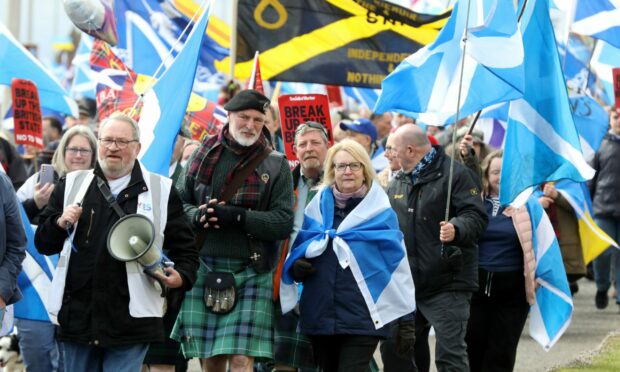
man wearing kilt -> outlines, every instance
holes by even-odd
[[[270,100],[255,90],[245,90],[234,96],[224,107],[228,112],[228,122],[218,135],[205,138],[200,148],[192,155],[177,184],[187,215],[197,232],[200,248],[201,264],[194,290],[187,293],[171,337],[181,342],[182,350],[186,358],[200,357],[204,371],[225,371],[228,362],[230,371],[250,371],[255,360],[273,359],[273,271],[277,258],[278,241],[288,238],[293,226],[293,184],[288,162],[282,154],[272,151],[263,132],[265,114]],[[229,273],[235,275],[232,293],[229,289],[213,289],[228,281]],[[229,303],[234,300],[231,311]]]

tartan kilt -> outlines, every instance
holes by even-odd
[[[281,311],[280,301],[275,304],[275,314],[274,330],[275,334],[274,355],[274,360],[276,364],[281,364],[297,368],[316,369],[317,366],[314,360],[314,355],[312,345],[309,339],[304,335],[298,332],[299,316],[293,311],[283,315]]]
[[[213,356],[229,354],[250,356],[259,360],[271,360],[273,356],[273,345],[274,341],[273,326],[274,309],[272,297],[273,273],[257,274],[252,268],[247,267],[239,273],[234,273],[238,296],[236,306],[232,312],[222,315],[214,314],[206,310],[203,297],[205,275],[210,271],[219,271],[234,272],[246,265],[248,260],[224,258],[206,258],[207,263],[212,269],[208,269],[202,261],[198,273],[197,279],[192,290],[187,292],[178,317],[172,331],[171,338],[180,342],[183,355],[187,358],[208,358]]]

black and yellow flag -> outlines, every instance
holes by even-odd
[[[399,62],[423,46],[433,41],[449,16],[449,12],[438,16],[423,15],[384,1],[376,0],[239,0],[236,76],[240,79],[248,79],[252,66],[252,61],[255,51],[260,51],[261,74],[264,80],[290,81],[378,88],[383,78],[397,66]],[[221,71],[228,69],[229,59],[224,59],[218,66]]]

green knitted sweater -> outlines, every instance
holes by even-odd
[[[288,162],[284,160],[281,164],[279,175],[272,183],[270,195],[261,195],[261,198],[268,197],[267,211],[247,210],[244,226],[219,229],[209,228],[204,243],[200,252],[200,256],[235,258],[250,258],[249,234],[258,239],[269,241],[286,239],[292,230],[294,217],[293,209],[294,205],[294,197],[291,173],[288,166]],[[187,172],[195,154],[188,161],[176,185],[184,205],[184,209],[187,217],[197,231],[203,227],[196,227],[193,222],[198,212],[198,206],[205,202],[196,200],[195,189],[195,179],[187,178]],[[238,163],[240,157],[225,149],[213,173],[212,182],[213,198],[219,198],[219,192],[224,184],[227,172]]]

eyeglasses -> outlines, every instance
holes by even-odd
[[[344,172],[345,171],[347,167],[352,171],[354,172],[358,171],[363,168],[363,164],[360,162],[353,162],[349,163],[335,163],[334,166],[335,170],[340,172]]]
[[[88,155],[92,153],[92,150],[85,148],[72,147],[68,147],[64,150],[68,153],[75,154],[73,155],[78,154],[82,156],[84,156]]]
[[[130,143],[135,142],[140,142],[137,140],[129,140],[113,139],[105,138],[101,139],[100,137],[99,141],[103,147],[107,148],[111,148],[114,143],[118,149],[125,149]]]
[[[317,122],[312,121],[308,121],[298,126],[295,131],[295,135],[296,135],[307,128],[319,129],[326,138],[328,137],[327,132],[325,126]]]

